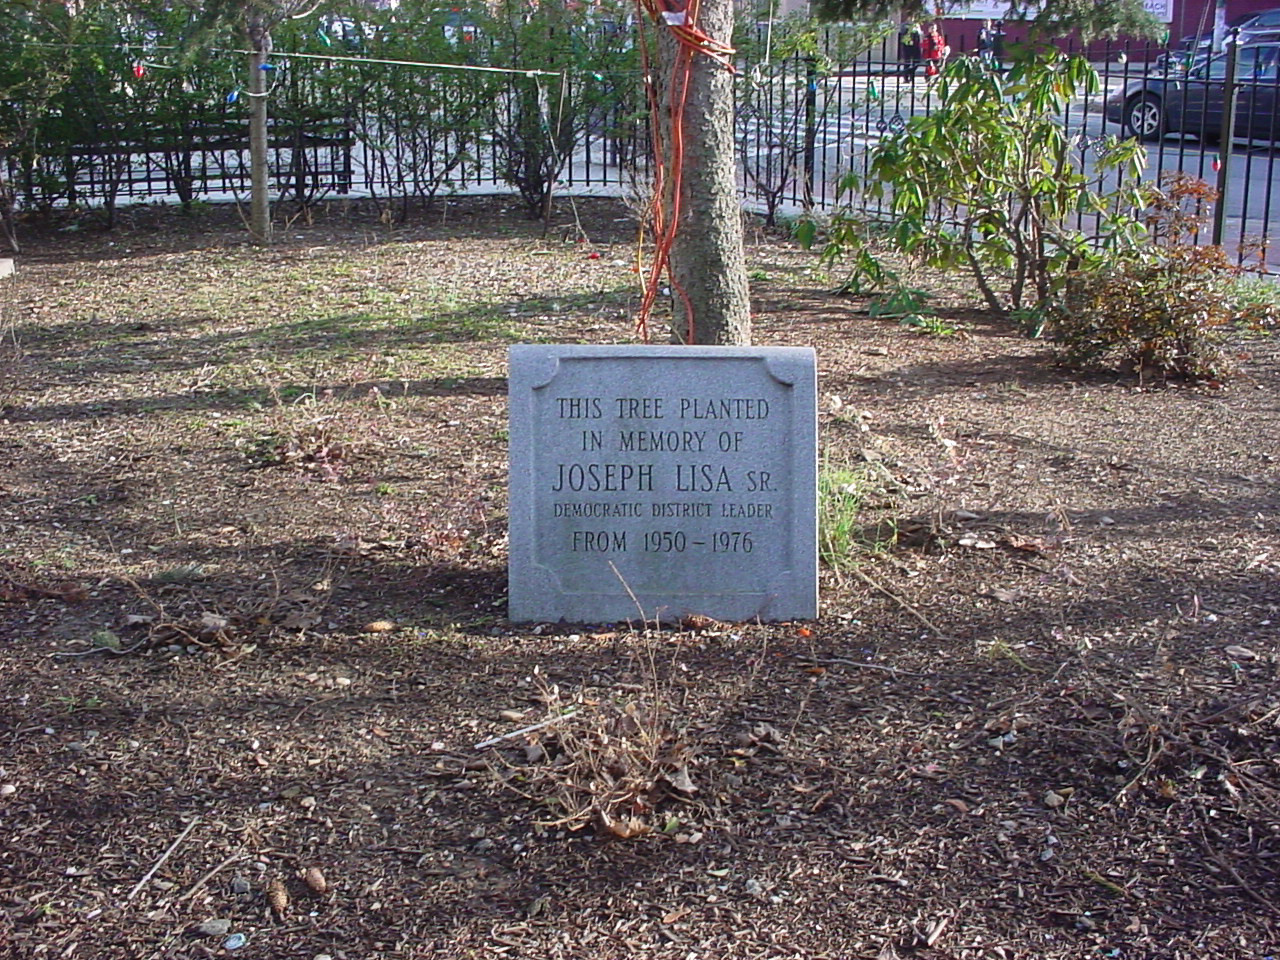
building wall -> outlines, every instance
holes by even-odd
[[[947,16],[939,20],[955,54],[973,52],[977,33],[983,19],[999,20],[1008,7],[1008,0],[976,0],[963,7],[954,7]],[[1205,32],[1212,31],[1217,0],[1147,0],[1148,8],[1169,23],[1169,44],[1175,43],[1183,37],[1199,33],[1203,22]],[[1228,0],[1226,17],[1230,20],[1253,13],[1280,6],[1280,0]],[[1127,43],[1136,46],[1164,47],[1163,42],[1123,38],[1089,45],[1089,50],[1100,52],[1108,48],[1114,49]],[[796,13],[807,13],[809,6],[808,0],[778,0],[777,20]],[[1006,42],[1013,43],[1025,38],[1026,28],[1015,23],[1006,26]]]
[[[1212,31],[1217,0],[1148,0],[1148,7],[1159,16],[1163,11],[1169,19],[1169,44],[1173,44],[1183,37],[1200,33],[1203,16],[1204,32]],[[940,21],[954,51],[971,53],[982,18],[1000,19],[993,11],[1007,9],[1007,3],[996,0],[971,4],[966,10],[955,9]],[[1226,16],[1229,21],[1258,11],[1280,7],[1280,0],[1228,0]],[[1158,40],[1153,41],[1121,37],[1110,41],[1090,43],[1086,49],[1091,56],[1102,56],[1103,52],[1124,46],[1162,48],[1167,45]],[[1008,24],[1006,28],[1006,42],[1015,43],[1025,38],[1027,28],[1018,24]],[[1064,38],[1077,51],[1081,46],[1078,39]]]

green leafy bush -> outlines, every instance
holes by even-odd
[[[1065,131],[1061,116],[1075,98],[1098,92],[1098,74],[1083,60],[1041,50],[1016,62],[1006,75],[990,71],[977,59],[959,58],[948,67],[936,87],[939,109],[910,119],[902,131],[885,137],[874,149],[866,178],[851,174],[841,186],[848,194],[889,201],[895,226],[874,242],[929,266],[969,271],[989,308],[1007,318],[1047,302],[1061,290],[1068,277],[1104,266],[1113,253],[1130,249],[1143,235],[1143,225],[1131,212],[1143,206],[1137,179],[1145,155],[1137,142],[1104,138],[1092,173],[1085,173],[1077,143]],[[831,221],[826,258],[852,263],[855,290],[880,270],[867,256],[872,235],[852,207]],[[1104,190],[1097,186],[1103,180],[1121,184]]]

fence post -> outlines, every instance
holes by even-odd
[[[804,145],[804,163],[805,167],[803,196],[806,209],[811,209],[813,205],[814,172],[816,156],[817,73],[817,59],[809,56],[805,61],[805,75],[806,85],[804,105],[805,116]]]
[[[1223,239],[1230,165],[1233,148],[1237,107],[1237,85],[1236,81],[1239,33],[1238,28],[1231,32],[1225,67],[1223,98],[1224,108],[1224,117],[1219,148],[1219,165],[1217,173],[1217,187],[1218,197],[1214,212],[1212,235],[1212,245],[1221,246]]]

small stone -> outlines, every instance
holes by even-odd
[[[222,937],[227,935],[230,931],[232,923],[230,919],[211,919],[198,924],[195,928],[195,933],[200,936],[209,937]]]
[[[250,892],[252,887],[249,881],[242,877],[235,877],[231,882],[231,890],[233,894],[240,895],[246,894]]]
[[[376,620],[365,625],[364,632],[369,633],[384,633],[393,631],[396,628],[394,622],[387,620]]]
[[[14,795],[16,793],[17,789],[16,785],[7,783],[0,785],[0,797],[5,797]]]
[[[243,947],[247,942],[247,938],[244,934],[236,933],[227,938],[223,943],[223,947],[228,950],[235,950]]]

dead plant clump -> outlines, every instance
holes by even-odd
[[[287,397],[277,385],[268,387],[272,414],[269,428],[237,441],[237,445],[254,465],[260,467],[291,466],[316,475],[322,481],[337,481],[345,466],[356,460],[375,456],[387,441],[381,436],[388,406],[393,404],[377,386],[371,386],[363,396],[350,397],[328,388],[308,391]]]
[[[546,718],[515,733],[524,735],[523,749],[501,751],[491,765],[499,786],[531,801],[545,813],[535,826],[579,831],[593,826],[606,835],[629,840],[656,832],[675,834],[683,822],[674,809],[694,802],[698,790],[690,770],[698,764],[695,750],[677,725],[662,685],[656,681],[613,695],[565,694],[555,685],[544,685],[540,695]]]

